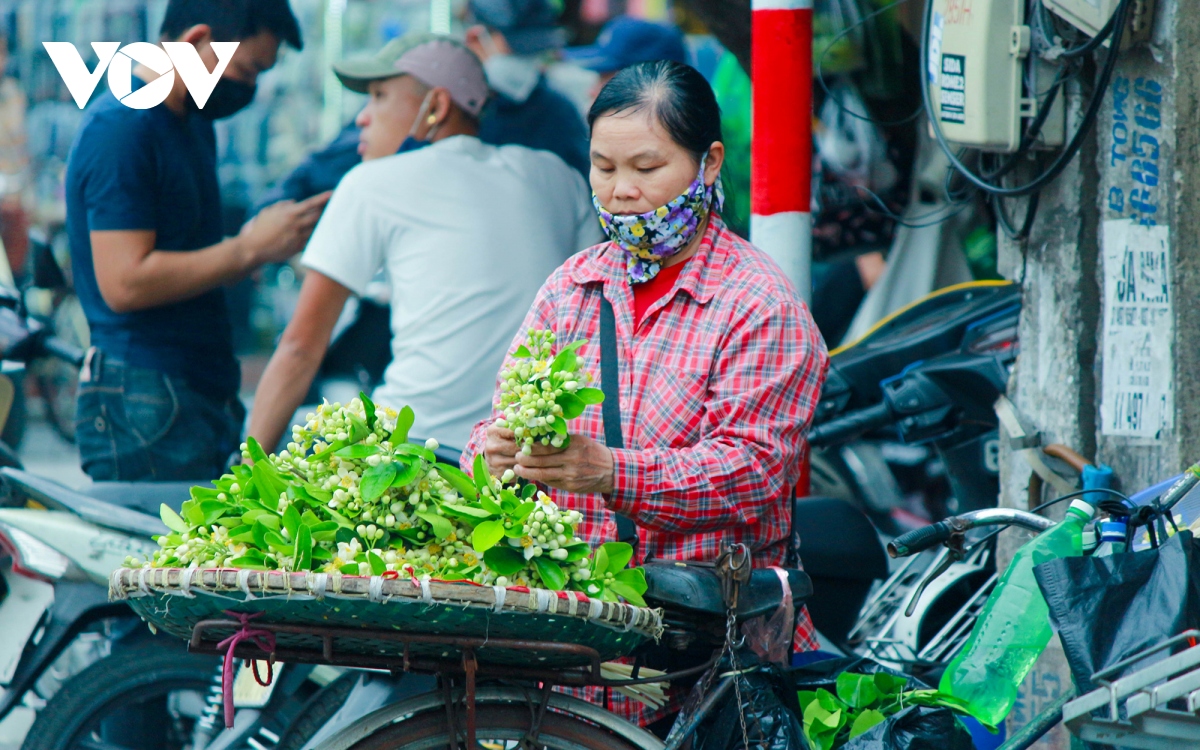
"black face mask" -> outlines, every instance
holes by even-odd
[[[222,76],[215,86],[206,104],[203,109],[198,108],[193,98],[189,95],[188,99],[190,108],[208,120],[217,120],[232,116],[250,104],[256,95],[256,86]]]

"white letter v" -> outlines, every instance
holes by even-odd
[[[85,107],[103,74],[119,49],[120,44],[116,42],[95,42],[91,45],[99,60],[94,71],[89,72],[82,58],[74,44],[67,42],[43,42],[44,46],[72,96],[81,110]]]

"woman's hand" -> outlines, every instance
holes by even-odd
[[[484,449],[484,455],[490,471],[495,477],[501,477],[506,470],[514,469],[519,448],[515,441],[515,435],[512,430],[498,426],[493,421],[487,428]]]
[[[572,435],[570,443],[566,449],[555,449],[539,445],[534,445],[532,455],[516,454],[514,473],[525,480],[541,483],[560,490],[578,493],[610,493],[613,488],[614,461],[611,451],[604,445],[590,438]],[[487,445],[491,445],[491,430]]]

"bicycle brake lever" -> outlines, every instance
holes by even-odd
[[[964,535],[960,532],[955,532],[945,544],[947,553],[938,564],[919,584],[905,610],[905,617],[911,617],[916,608],[918,601],[929,584],[946,572],[954,564],[962,560],[965,555],[963,547]]]

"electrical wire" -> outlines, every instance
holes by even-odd
[[[992,194],[1008,197],[1024,196],[1036,192],[1059,176],[1082,148],[1084,139],[1094,123],[1114,72],[1131,0],[1121,0],[1107,28],[1112,43],[1092,96],[1078,129],[1051,165],[1039,175],[1022,186],[1007,187],[990,182],[971,171],[953,152],[934,114],[928,77],[924,72],[927,68],[929,54],[928,41],[933,3],[928,3],[923,16],[920,59],[922,68],[921,82],[922,100],[936,141],[954,167],[978,188]]]
[[[925,109],[923,104],[919,104],[913,113],[899,120],[893,121],[880,120],[869,115],[856,113],[834,97],[826,81],[822,70],[826,59],[837,42],[876,17],[910,0],[892,0],[894,1],[872,12],[846,28],[831,40],[823,51],[816,65],[815,72],[818,82],[827,98],[833,100],[840,110],[854,118],[873,123],[885,127],[899,126],[915,121]]]

